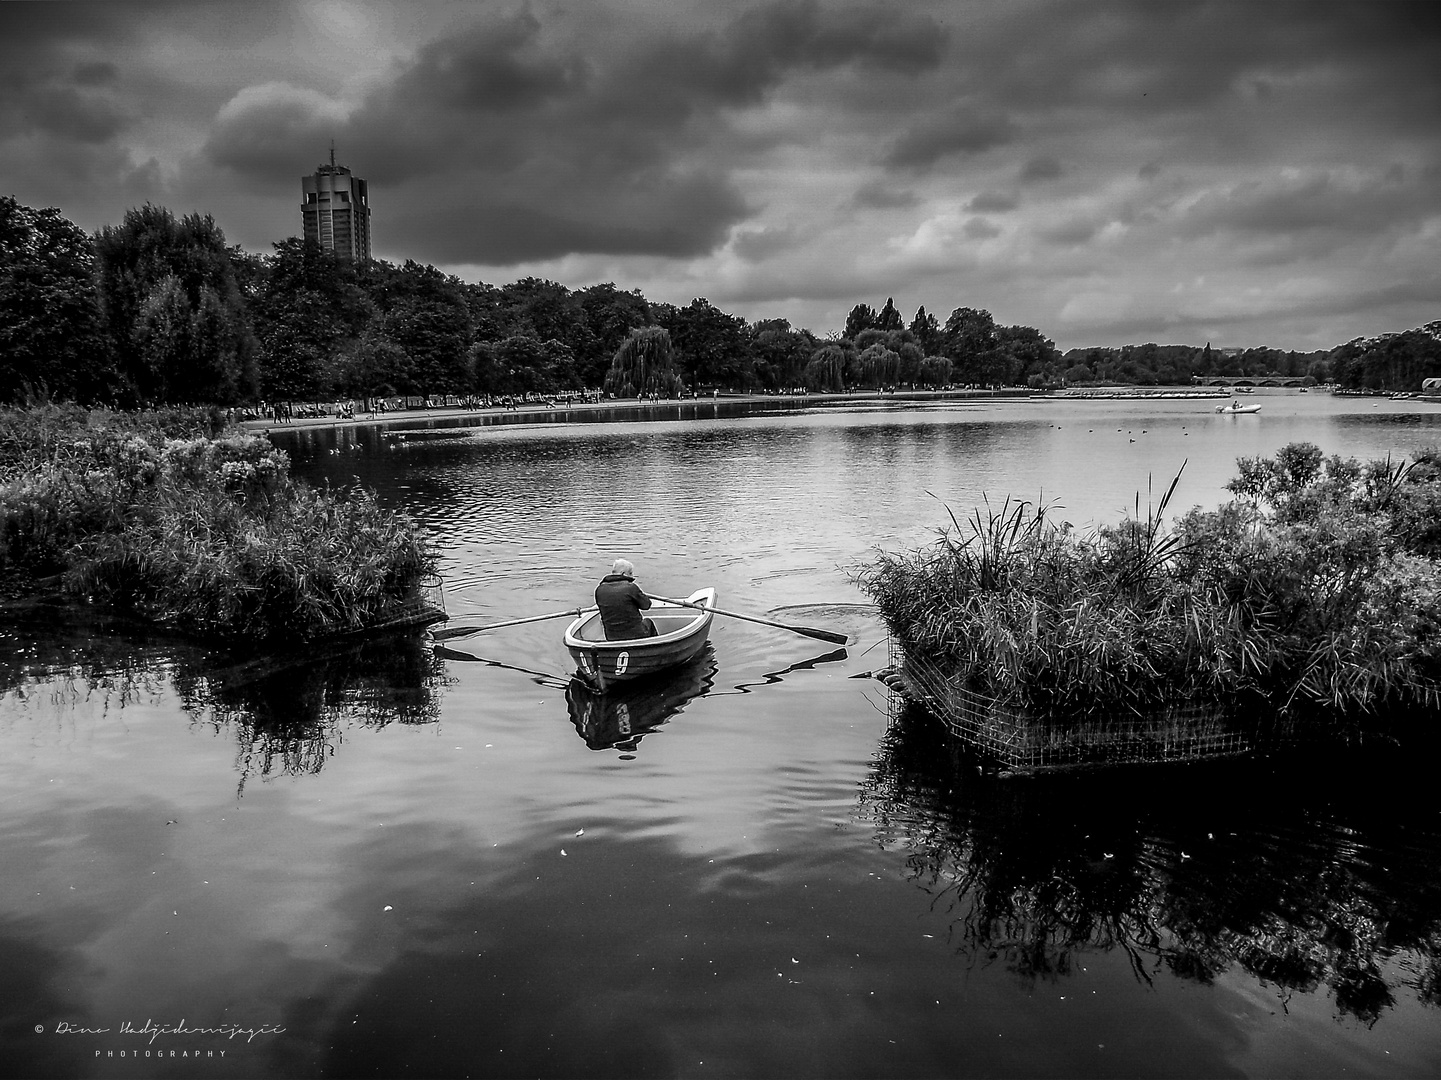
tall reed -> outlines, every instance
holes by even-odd
[[[1324,464],[1316,448],[1296,443],[1271,459],[1242,460],[1236,499],[1215,511],[1192,510],[1173,522],[1165,519],[1181,474],[1166,488],[1158,504],[1121,521],[1083,536],[1028,503],[1007,500],[998,511],[987,503],[963,523],[954,516],[933,545],[907,553],[881,553],[855,574],[905,651],[951,671],[957,684],[1020,709],[1072,719],[1149,711],[1199,700],[1224,708],[1261,705],[1287,713],[1320,706],[1333,713],[1364,714],[1399,703],[1441,708],[1441,538],[1428,513],[1441,506],[1441,471],[1432,452],[1408,466],[1333,460]]]

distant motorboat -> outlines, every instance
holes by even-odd
[[[1260,404],[1242,404],[1238,402],[1233,402],[1230,404],[1216,407],[1215,411],[1219,414],[1225,414],[1229,415],[1258,413],[1261,409]]]

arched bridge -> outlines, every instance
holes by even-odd
[[[1278,376],[1213,376],[1207,377],[1193,376],[1193,384],[1208,386],[1296,387],[1315,385],[1316,379],[1310,376]]]

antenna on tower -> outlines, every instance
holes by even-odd
[[[330,164],[333,169],[335,165],[335,144],[333,138],[330,142]]]

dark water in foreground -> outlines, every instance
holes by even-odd
[[[1433,1075],[1441,1070],[1441,827],[1427,754],[1372,748],[1345,757],[999,780],[984,775],[922,717],[894,714],[882,687],[858,675],[884,665],[884,632],[843,572],[875,544],[912,545],[985,494],[1057,498],[1072,521],[1108,520],[1186,463],[1179,503],[1215,503],[1238,454],[1268,453],[1294,438],[1367,459],[1441,442],[1441,413],[1424,404],[1259,393],[1261,416],[1220,418],[1199,403],[1006,405],[464,432],[376,430],[290,434],[303,472],[344,484],[358,475],[387,502],[412,509],[444,548],[453,624],[520,617],[578,605],[615,553],[633,557],[644,585],[673,594],[714,583],[725,607],[849,633],[849,648],[718,618],[709,651],[667,683],[604,699],[570,687],[558,620],[454,640],[440,651],[413,637],[259,663],[103,626],[61,627],[42,617],[0,631],[0,1075],[71,1076],[832,1076]]]

